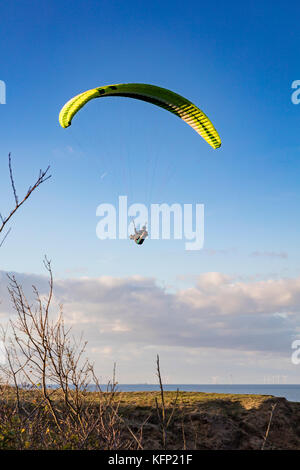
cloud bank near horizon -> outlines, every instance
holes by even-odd
[[[247,282],[238,281],[222,273],[211,272],[199,275],[195,283],[192,287],[171,292],[160,286],[154,279],[137,276],[122,278],[117,278],[105,276],[97,278],[56,279],[55,284],[55,301],[63,305],[66,323],[72,326],[75,335],[83,331],[89,345],[89,350],[95,357],[99,356],[118,361],[120,356],[129,361],[134,358],[138,361],[140,357],[150,353],[152,358],[157,351],[163,351],[176,361],[176,357],[186,353],[190,357],[194,357],[201,351],[215,356],[232,355],[237,358],[255,356],[262,358],[275,355],[282,358],[291,356],[291,341],[299,331],[298,325],[300,316],[300,278]],[[16,278],[23,286],[26,296],[31,290],[31,285],[35,284],[43,295],[47,292],[48,280],[46,276],[27,274],[16,274]],[[7,280],[6,273],[0,271],[0,316],[4,319],[13,313],[6,290]]]

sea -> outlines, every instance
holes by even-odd
[[[175,391],[179,388],[179,391],[194,392],[216,393],[233,394],[247,394],[270,395],[277,397],[283,397],[292,402],[300,402],[300,384],[235,384],[227,384],[223,385],[219,384],[167,384],[163,385],[164,391]],[[129,392],[138,391],[159,391],[159,385],[153,384],[117,384],[117,391]]]

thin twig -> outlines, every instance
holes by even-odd
[[[272,405],[271,410],[270,416],[267,429],[264,438],[263,443],[261,449],[262,450],[264,450],[265,446],[266,443],[269,435],[271,424],[274,412],[277,405],[277,403],[276,403]]]
[[[6,239],[11,230],[11,226],[8,230],[0,243],[0,249],[4,243],[4,242]]]
[[[13,173],[12,168],[11,159],[11,155],[9,152],[9,168],[10,180],[15,202],[15,207],[12,209],[7,217],[3,217],[0,213],[0,218],[2,223],[0,226],[0,233],[2,232],[5,226],[15,213],[24,203],[28,199],[35,189],[37,189],[40,185],[46,181],[52,176],[47,174],[51,166],[47,167],[45,171],[40,170],[39,175],[33,186],[30,186],[28,190],[23,199],[19,202],[16,190]],[[2,240],[1,245],[2,245],[4,240]],[[7,233],[5,237],[6,239]]]
[[[13,175],[11,161],[11,154],[10,152],[8,156],[9,160],[9,169],[11,185],[13,190],[16,206],[18,205],[18,197],[16,191]]]
[[[166,450],[166,413],[164,395],[164,391],[161,377],[160,368],[159,355],[157,355],[157,374],[159,381],[160,390],[162,406],[161,407],[161,414],[160,416],[157,399],[156,402],[156,406],[161,425],[162,431],[162,437],[163,449]]]

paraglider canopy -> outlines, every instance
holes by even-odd
[[[73,118],[78,111],[89,101],[93,99],[108,96],[122,96],[137,99],[148,102],[163,108],[179,117],[183,120],[205,139],[207,143],[217,150],[221,145],[221,140],[218,133],[209,119],[200,109],[191,102],[182,96],[164,88],[147,84],[131,83],[129,84],[119,84],[103,86],[88,90],[74,97],[66,103],[60,112],[59,117],[59,121],[62,127],[66,128],[70,126]]]

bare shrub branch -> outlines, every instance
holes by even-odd
[[[159,419],[162,436],[162,446],[164,450],[167,450],[167,430],[174,416],[175,410],[176,412],[179,393],[179,389],[177,389],[174,403],[173,403],[169,417],[167,419],[167,411],[165,403],[163,383],[162,382],[160,367],[159,355],[157,355],[157,374],[159,382],[160,389],[161,403],[161,407],[159,407],[158,401],[155,397],[155,401],[158,418]]]
[[[261,448],[261,450],[264,450],[265,446],[266,445],[270,430],[273,417],[273,415],[277,405],[277,403],[274,403],[271,407],[271,411],[267,428],[263,441]]]
[[[46,181],[52,176],[48,174],[50,167],[49,165],[44,171],[40,170],[38,177],[33,186],[30,186],[27,192],[20,202],[17,194],[15,182],[12,167],[11,156],[10,152],[8,158],[9,172],[10,182],[14,198],[15,205],[8,215],[7,217],[3,216],[0,212],[0,234],[4,229],[6,225],[17,211],[31,195],[40,185]],[[0,243],[0,247],[2,246],[7,236],[11,229],[9,229],[5,235]]]
[[[108,384],[106,393],[102,391],[93,366],[85,356],[86,343],[81,336],[77,342],[71,334],[71,330],[65,326],[61,305],[58,314],[53,314],[53,295],[54,283],[50,261],[45,257],[44,264],[49,276],[49,288],[47,294],[42,296],[37,287],[33,285],[34,303],[28,300],[15,276],[9,276],[9,292],[17,317],[11,320],[9,325],[11,336],[3,328],[2,333],[7,359],[7,365],[0,368],[15,395],[15,404],[16,416],[20,423],[20,428],[23,434],[22,429],[39,434],[42,448],[78,448],[82,449],[97,448],[109,450],[120,449],[142,449],[142,431],[145,421],[139,429],[140,437],[135,434],[120,413],[120,394],[116,395],[115,365],[112,382]],[[97,393],[89,393],[90,388],[96,386]],[[30,436],[31,445],[35,448],[35,440]],[[56,437],[51,440],[49,428]],[[30,391],[31,400],[28,404],[28,390]]]

